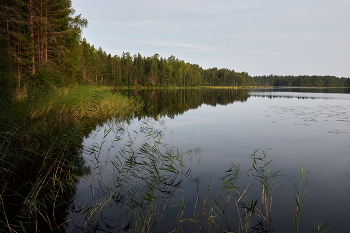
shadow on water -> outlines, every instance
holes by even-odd
[[[21,124],[13,125],[8,122],[1,126],[6,130],[1,133],[2,142],[1,149],[1,185],[1,208],[0,213],[2,229],[6,232],[59,232],[64,231],[63,226],[67,219],[69,207],[72,203],[72,199],[76,191],[76,185],[80,177],[89,173],[89,169],[85,166],[85,162],[80,153],[82,139],[91,129],[85,131],[84,133],[74,125],[60,125],[43,120],[32,122],[28,122],[24,119]]]

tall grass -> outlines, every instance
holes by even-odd
[[[95,121],[98,119],[104,119],[119,116],[126,116],[131,114],[141,105],[134,100],[132,100],[117,93],[113,93],[111,88],[94,86],[78,86],[73,88],[61,88],[46,94],[43,96],[42,90],[37,90],[28,101],[29,105],[27,109],[27,113],[31,119],[38,119],[49,118],[62,123],[67,122],[81,123],[81,122],[90,118]]]
[[[79,177],[90,172],[80,154],[82,138],[99,124],[113,117],[120,117],[124,119],[131,117],[133,113],[140,105],[137,101],[115,94],[103,87],[85,86],[79,86],[72,88],[64,88],[53,90],[31,90],[11,102],[7,100],[1,101],[0,129],[0,232],[47,232],[62,231],[68,214],[67,210],[71,204]]]

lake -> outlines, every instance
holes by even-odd
[[[174,183],[169,192],[155,190],[151,192],[165,195],[155,208],[159,208],[156,212],[162,212],[162,225],[158,219],[156,225],[152,228],[154,232],[169,232],[176,223],[175,219],[179,217],[179,203],[183,200],[187,207],[181,218],[195,219],[188,214],[200,209],[198,203],[204,200],[212,201],[222,193],[222,178],[233,163],[240,166],[242,173],[239,179],[242,194],[251,172],[253,160],[251,155],[257,150],[256,155],[262,158],[265,154],[268,161],[272,160],[267,170],[279,171],[273,179],[272,207],[268,215],[268,227],[254,232],[295,232],[293,223],[296,213],[295,194],[299,184],[297,180],[302,165],[309,172],[301,184],[305,185],[307,180],[305,199],[301,206],[299,232],[312,232],[314,224],[323,223],[326,229],[331,228],[330,232],[350,232],[350,226],[346,223],[350,213],[350,145],[349,141],[350,125],[350,93],[348,89],[277,88],[244,90],[226,89],[134,90],[118,90],[125,95],[138,96],[145,104],[144,109],[128,122],[118,122],[111,120],[100,126],[84,140],[82,153],[91,169],[91,174],[81,179],[78,184],[74,207],[71,216],[95,202],[99,205],[98,217],[87,214],[75,218],[68,226],[78,232],[77,227],[98,231],[112,226],[127,231],[133,221],[137,220],[134,212],[131,218],[126,210],[128,201],[125,192],[147,201],[145,197],[140,197],[137,193],[147,193],[147,184],[156,184],[155,178],[149,179],[144,174],[154,174],[139,167],[137,178],[135,173],[127,175],[119,170],[130,160],[120,161],[121,151],[128,152],[138,148],[146,141],[152,146],[157,143],[161,146],[160,152],[166,153],[168,148],[175,147],[182,151],[200,148],[192,152],[192,157],[183,156],[184,165],[179,164],[179,171],[162,171]],[[228,223],[224,221],[227,230],[234,230],[237,224],[237,218],[244,217],[244,214],[238,215],[237,206],[240,211],[248,211],[240,204],[227,211]],[[259,207],[262,199],[261,192],[261,184],[252,175],[251,184],[246,194],[257,199]],[[139,205],[135,210],[151,208],[153,202],[149,201],[148,205]],[[123,174],[126,183],[116,186],[116,176],[120,180]],[[201,226],[183,228],[188,231],[206,229]],[[157,139],[151,138],[157,133],[162,136]],[[254,225],[262,222],[258,220],[253,220]],[[167,210],[160,208],[166,204]],[[167,161],[157,165],[163,166]]]

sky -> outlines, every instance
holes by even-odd
[[[334,75],[338,77],[350,77],[350,0],[192,0],[72,0],[72,4],[77,13],[88,20],[90,26],[83,30],[83,35],[90,44],[113,55],[120,55],[124,52],[130,52],[131,56],[139,53],[143,56],[152,56],[157,53],[162,57],[167,58],[172,55],[186,62],[195,63],[205,69],[214,67],[231,69],[240,72],[244,71],[253,76],[258,75]]]

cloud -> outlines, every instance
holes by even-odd
[[[162,27],[162,24],[160,22],[153,20],[147,20],[143,21],[136,21],[125,23],[124,24],[125,26],[129,26],[139,28],[158,28]]]
[[[112,27],[124,27],[143,28],[148,28],[146,29],[153,28],[158,28],[162,27],[162,24],[160,22],[153,20],[135,21],[126,21],[108,20],[94,20],[93,22],[101,26],[107,27],[105,26]]]
[[[177,41],[170,41],[168,42],[148,42],[147,44],[155,45],[157,46],[176,47],[180,48],[187,49],[188,52],[214,52],[219,51],[224,49],[224,47],[220,45],[216,45],[200,44],[193,44],[185,43]]]

